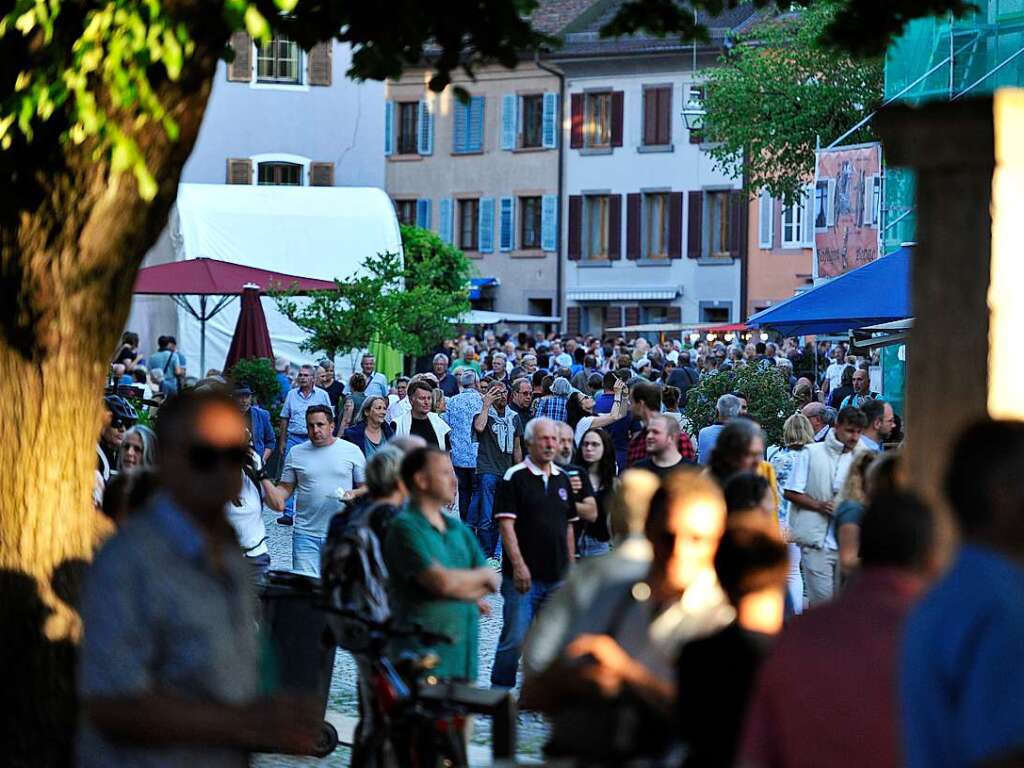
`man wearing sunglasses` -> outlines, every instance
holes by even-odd
[[[366,462],[361,450],[351,443],[334,436],[334,416],[330,405],[311,405],[306,409],[305,418],[309,440],[293,447],[286,458],[280,483],[276,486],[266,479],[262,483],[267,505],[279,512],[284,511],[286,501],[295,493],[295,511],[293,533],[292,570],[319,576],[320,569],[320,553],[325,542],[331,518],[356,496],[365,479]]]
[[[87,576],[82,609],[85,632],[80,654],[79,696],[82,706],[77,758],[82,766],[149,765],[245,765],[250,751],[309,752],[320,725],[308,703],[261,697],[260,665],[250,575],[223,509],[241,490],[242,466],[249,452],[244,419],[228,394],[207,390],[173,397],[162,407],[156,431],[161,445],[160,493],[111,538],[99,552]]]

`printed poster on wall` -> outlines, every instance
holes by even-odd
[[[877,258],[879,254],[879,229],[882,189],[882,151],[879,142],[818,150],[816,160],[816,178],[813,206],[814,216],[816,277],[834,277],[861,266]]]

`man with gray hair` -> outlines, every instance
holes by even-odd
[[[551,385],[551,394],[540,399],[536,404],[535,417],[544,417],[563,422],[568,422],[567,402],[572,390],[570,381],[563,377],[557,377]]]
[[[740,414],[742,406],[741,400],[733,394],[724,394],[718,400],[716,406],[716,422],[700,430],[698,434],[698,463],[704,465],[708,464],[719,435],[728,420]]]
[[[452,461],[458,481],[458,505],[461,519],[466,522],[476,480],[477,443],[473,438],[473,421],[483,406],[483,398],[479,391],[479,378],[475,371],[464,369],[459,373],[459,380],[462,390],[460,394],[447,399],[445,413],[441,416],[451,429],[450,436]]]
[[[279,416],[279,429],[278,452],[280,459],[280,465],[283,469],[291,449],[309,439],[306,422],[306,410],[313,405],[324,405],[333,412],[328,393],[315,385],[315,367],[309,364],[302,364],[296,377],[296,388],[287,391]],[[295,507],[295,496],[288,498],[282,516],[276,521],[283,525],[292,525]]]
[[[814,441],[819,443],[824,440],[835,420],[835,410],[827,407],[820,402],[814,401],[804,406],[801,410],[802,414],[810,421],[814,434]],[[831,411],[831,421],[829,418],[829,411]]]
[[[443,353],[438,353],[434,355],[432,362],[432,370],[437,379],[439,387],[446,397],[452,397],[458,394],[459,386],[456,376],[449,373],[449,369],[450,361],[447,355]]]

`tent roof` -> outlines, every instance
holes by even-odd
[[[608,332],[614,332],[621,333],[626,332],[645,333],[650,332],[683,333],[692,332],[717,333],[741,332],[748,329],[746,324],[740,323],[729,324],[713,323],[671,323],[663,322],[621,326],[604,329]]]
[[[560,316],[540,316],[525,314],[517,314],[504,312],[477,310],[471,310],[453,322],[462,325],[495,325],[503,322],[512,324],[525,323],[557,323],[561,321]]]
[[[293,289],[302,292],[316,290],[332,290],[337,286],[331,281],[304,277],[208,258],[196,258],[144,268],[139,271],[134,290],[134,294],[147,295],[240,295],[247,284],[258,285],[262,295],[272,288],[283,290]]]
[[[913,315],[910,294],[910,273],[912,246],[905,245],[897,250],[750,317],[747,322],[752,328],[770,328],[786,335],[798,336],[834,332],[905,319]]]

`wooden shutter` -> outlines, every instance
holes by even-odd
[[[469,107],[468,103],[464,104],[456,100],[452,113],[453,131],[453,153],[463,153],[467,151],[468,147],[469,123]]]
[[[499,223],[498,227],[499,233],[499,251],[510,251],[513,249],[515,224],[514,205],[515,200],[511,197],[502,197],[499,201],[499,213],[498,217]]]
[[[622,307],[618,305],[609,305],[604,308],[604,329],[618,327],[622,325]]]
[[[386,156],[394,153],[395,147],[395,104],[392,100],[385,102],[385,124],[384,153]]]
[[[667,307],[666,322],[671,323],[681,323],[681,307],[677,305],[671,305]]]
[[[307,65],[308,85],[313,86],[330,86],[332,82],[332,41],[326,41],[314,45],[307,55]]]
[[[680,259],[682,255],[683,223],[683,192],[671,192],[668,196],[669,215],[668,248],[669,259]]]
[[[547,92],[542,95],[542,147],[547,148],[554,148],[558,146],[559,115],[558,111],[559,103],[559,94],[555,92]]]
[[[622,196],[618,194],[609,195],[609,211],[608,256],[609,260],[617,260],[621,258],[621,223]]]
[[[628,306],[624,308],[625,319],[623,325],[628,326],[638,325],[640,322],[640,306]],[[638,334],[635,332],[627,332],[625,335],[628,341],[637,338]]]
[[[559,195],[543,195],[542,199],[541,216],[541,250],[549,252],[557,251]]]
[[[421,155],[431,155],[433,150],[433,114],[429,104],[426,100],[421,100],[418,105],[418,117],[417,126],[418,130],[417,143],[417,152]]]
[[[570,148],[582,148],[584,143],[583,138],[584,108],[584,94],[571,94],[571,125]]]
[[[468,124],[467,151],[474,152],[479,152],[483,150],[484,138],[484,116],[485,96],[472,96],[468,108]]]
[[[643,91],[643,144],[649,146],[658,144],[657,137],[657,89],[650,88]]]
[[[624,92],[620,91],[613,91],[611,95],[612,114],[611,133],[611,146],[616,147],[621,147],[623,143],[624,96]]]
[[[430,229],[431,223],[431,205],[432,201],[429,199],[418,199],[416,202],[416,226],[426,229]]]
[[[334,186],[334,162],[311,162],[309,168],[309,182],[310,186]]]
[[[671,117],[670,113],[671,95],[671,88],[657,88],[649,88],[644,91],[643,128],[643,144],[649,146],[664,146],[671,143]]]
[[[641,236],[642,196],[638,193],[629,193],[626,197],[626,257],[630,260],[640,259],[641,254]]]
[[[746,197],[742,190],[731,190],[729,194],[728,226],[729,240],[729,253],[731,258],[740,258],[746,251],[744,240],[745,239],[747,214]]]
[[[671,106],[672,96],[672,87],[658,89],[657,110],[658,142],[661,145],[667,145],[671,144],[672,130],[671,132],[672,122]]]
[[[227,159],[227,176],[226,183],[231,184],[252,185],[253,162],[249,159],[246,158],[242,159]]]
[[[806,186],[804,190],[804,206],[803,231],[802,240],[805,247],[814,247],[814,235],[815,231],[814,226],[814,184]]]
[[[439,236],[446,244],[453,244],[453,226],[454,204],[453,200],[448,198],[440,199],[439,210],[439,223],[438,232]]]
[[[502,98],[501,133],[501,148],[504,150],[512,150],[516,148],[517,138],[516,127],[517,129],[517,119],[518,97],[516,94],[504,94]]]
[[[773,218],[773,200],[768,190],[762,189],[759,194],[758,209],[759,248],[764,249],[771,249],[773,240],[773,227],[774,223]]]
[[[580,332],[581,307],[576,306],[569,306],[566,311],[566,332],[568,336],[577,336]]]
[[[239,31],[232,34],[230,40],[230,46],[234,53],[234,58],[227,68],[227,80],[237,82],[249,82],[252,78],[252,39],[246,31]]]
[[[580,260],[581,256],[582,234],[582,219],[583,197],[579,195],[570,195],[568,199],[568,237],[567,258],[571,260]]]
[[[697,190],[688,192],[687,241],[687,258],[698,259],[703,256],[703,191]]]

